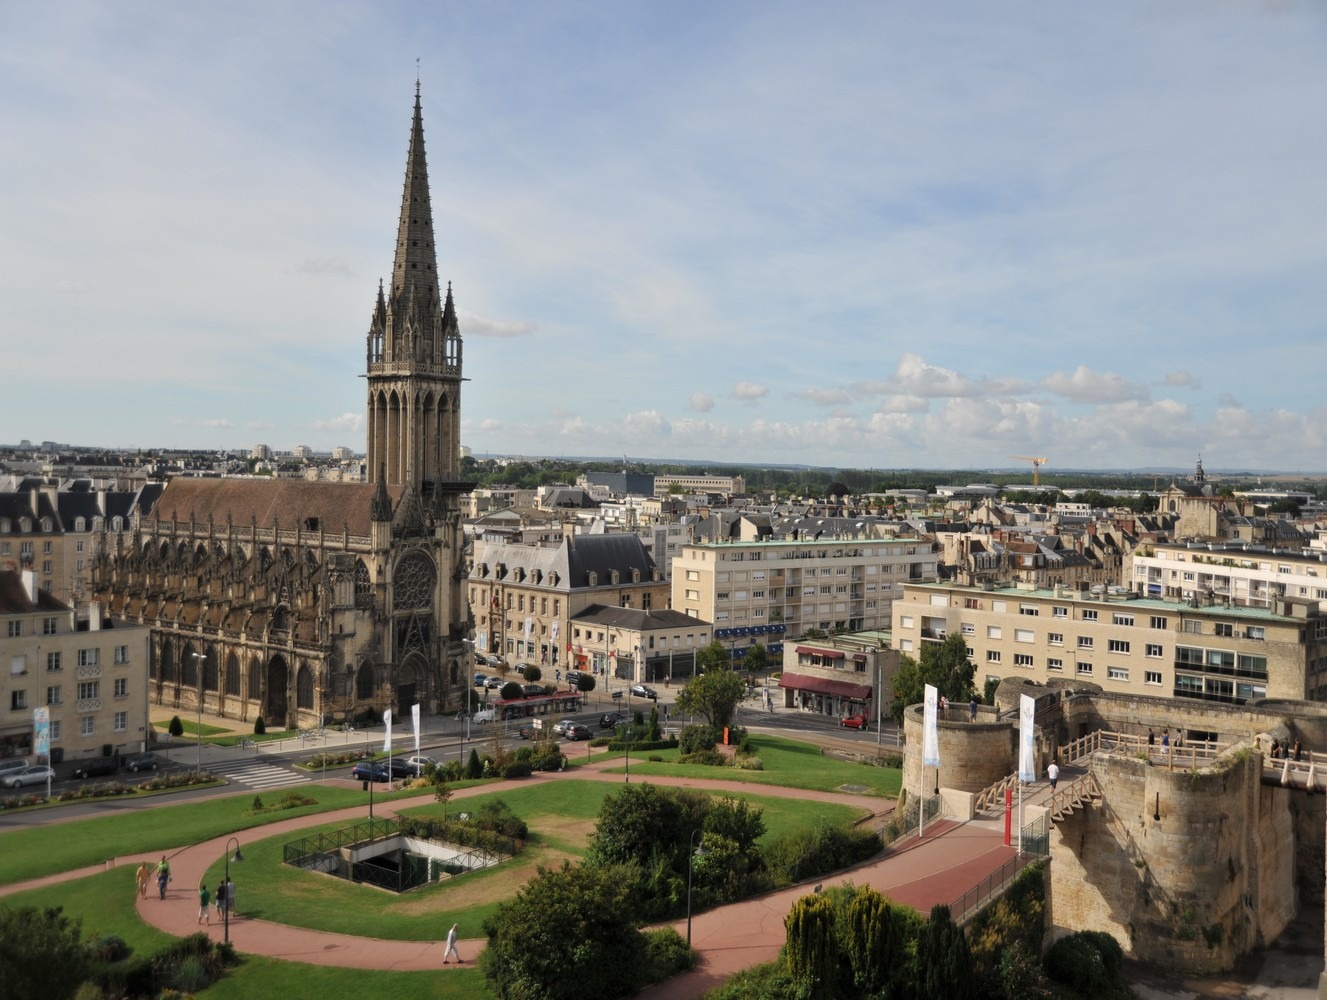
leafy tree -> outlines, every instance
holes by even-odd
[[[702,792],[645,784],[635,784],[605,798],[601,807],[596,832],[591,839],[586,861],[599,865],[623,864],[648,858],[655,854],[664,855],[673,871],[685,874],[690,838],[694,830],[702,828],[711,803]]]
[[[19,909],[0,908],[0,981],[5,996],[62,999],[72,997],[89,974],[89,960],[87,950],[81,941],[81,922],[64,916],[61,908],[24,907]]]
[[[529,683],[534,683],[539,681],[542,676],[542,671],[537,665],[527,664],[524,674],[525,681]]]
[[[583,693],[588,693],[594,690],[597,683],[597,679],[593,674],[582,672],[578,677],[576,684],[577,690]]]
[[[889,712],[896,722],[901,724],[906,706],[923,701],[925,685],[930,684],[936,687],[939,693],[955,703],[968,702],[975,694],[973,679],[976,670],[967,657],[965,640],[961,634],[956,633],[948,636],[943,643],[923,643],[920,661],[906,655],[900,657],[900,667],[894,678],[894,699]]]
[[[768,669],[769,663],[769,656],[767,648],[762,644],[755,644],[748,649],[743,658],[743,669],[750,673],[762,673]]]
[[[519,682],[513,681],[509,681],[502,686],[499,692],[502,700],[517,700],[523,697],[524,693],[523,687]]]
[[[712,804],[704,825],[707,836],[713,834],[727,838],[734,842],[740,851],[747,853],[754,851],[757,841],[766,831],[762,808],[750,804],[747,800],[726,797]]]
[[[921,995],[927,997],[945,997],[954,1000],[972,1000],[976,995],[976,983],[973,962],[963,930],[953,922],[948,905],[938,904],[931,911],[930,919],[921,928],[917,938],[917,972]]]
[[[634,890],[640,875],[633,867],[613,865],[572,865],[566,861],[560,870],[539,869],[537,876],[520,889],[514,899],[502,903],[483,924],[489,942],[480,959],[480,967],[491,989],[499,997],[526,1000],[576,1000],[625,997],[638,991],[645,962],[646,940],[638,928],[639,919]]]
[[[787,963],[794,978],[802,984],[807,996],[814,998],[829,998],[835,995],[838,948],[835,928],[833,904],[827,896],[816,894],[801,897],[794,903],[785,919],[786,936],[785,953]],[[924,994],[928,996],[944,996],[944,994]]]
[[[181,737],[184,731],[182,722],[179,716],[175,715],[171,719],[168,725],[168,731],[171,736],[175,738]]]
[[[483,765],[476,749],[472,748],[471,752],[466,764],[465,771],[465,777],[468,779],[477,779],[483,777]]]
[[[727,667],[707,667],[701,675],[691,678],[678,694],[676,701],[676,711],[680,714],[701,714],[714,726],[729,726],[745,692],[745,684],[741,676]]]
[[[731,668],[732,658],[728,649],[716,640],[697,651],[696,658],[699,669],[703,672],[713,668]]]
[[[441,769],[435,769],[432,776],[432,781],[435,791],[436,800],[443,805],[443,819],[445,823],[447,815],[447,805],[453,796],[453,791]]]

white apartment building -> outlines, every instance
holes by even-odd
[[[884,629],[890,625],[892,602],[902,595],[904,583],[936,580],[937,556],[930,542],[915,539],[815,538],[794,540],[734,541],[684,544],[673,561],[671,586],[672,608],[714,624],[715,638],[729,644],[735,659],[742,656],[746,648],[770,636],[769,651],[780,654],[782,635],[799,636],[811,628],[827,632]]]
[[[1093,682],[1108,692],[1193,699],[1238,704],[1262,698],[1327,700],[1327,616],[1312,602],[1281,600],[1272,608],[1193,604],[1144,598],[1117,587],[1085,592],[1064,588],[1046,590],[1027,585],[1012,587],[972,587],[949,584],[908,584],[893,609],[893,639],[900,653],[917,657],[927,642],[941,642],[954,631],[963,634],[979,690],[989,680],[1018,675],[1042,683],[1062,678]]]
[[[1327,603],[1327,549],[1283,549],[1241,542],[1190,542],[1144,546],[1134,553],[1125,583],[1139,594],[1165,599],[1260,607],[1269,607],[1280,598],[1294,598]]]
[[[745,485],[743,477],[711,476],[685,476],[657,473],[654,477],[654,497],[668,496],[674,486],[680,487],[683,492],[688,493],[737,495],[745,492]]]

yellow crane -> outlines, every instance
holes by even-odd
[[[1044,457],[1020,456],[1009,456],[1009,458],[1031,462],[1033,466],[1033,483],[1034,487],[1039,486],[1039,470],[1040,466],[1047,463],[1048,459]]]

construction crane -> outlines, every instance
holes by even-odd
[[[1009,458],[1031,462],[1033,466],[1033,483],[1034,487],[1039,486],[1039,470],[1040,466],[1047,463],[1048,459],[1044,457],[1023,456],[1009,456]]]

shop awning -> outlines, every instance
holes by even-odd
[[[826,659],[841,659],[845,658],[845,654],[840,651],[800,645],[796,647],[796,652],[800,654],[803,653],[813,655],[818,655]]]
[[[785,672],[779,679],[779,687],[808,691],[861,701],[871,700],[871,687],[846,681],[815,677]]]

